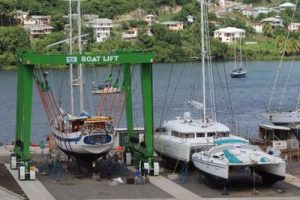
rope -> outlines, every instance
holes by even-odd
[[[288,40],[290,33],[290,31],[287,32],[287,37],[285,41],[283,50],[281,56],[280,62],[277,70],[276,73],[273,87],[272,88],[271,94],[267,107],[267,111],[269,110],[272,102],[272,100],[274,93],[275,89],[277,85],[279,73],[281,71],[283,60],[284,54],[285,56],[285,51],[287,46]],[[296,10],[296,8],[293,12],[292,16],[291,23],[293,22]],[[296,6],[297,8],[298,0],[296,2]]]
[[[167,109],[167,113],[168,113],[171,107],[173,99],[174,99],[175,95],[176,92],[180,82],[181,82],[181,80],[183,73],[185,69],[186,68],[182,67],[180,75],[175,87],[173,94],[171,95],[171,99],[169,105]]]
[[[235,118],[234,111],[232,106],[231,95],[229,88],[229,86],[226,72],[225,67],[224,61],[223,63],[223,69],[225,77],[226,87],[226,88],[228,95],[229,101],[228,101],[229,103],[228,104],[230,112],[232,116],[233,130],[234,131],[236,131],[235,122]]]
[[[279,110],[281,110],[282,102],[285,96],[286,91],[287,87],[290,77],[293,67],[294,61],[296,54],[295,52],[293,58],[293,59],[291,64],[289,70],[288,76],[285,82],[285,83],[282,95],[280,99],[279,106]]]
[[[170,71],[169,76],[167,87],[165,98],[164,97],[163,109],[160,119],[160,123],[159,127],[161,127],[162,123],[162,119],[163,119],[166,106],[167,101],[167,97],[169,93],[169,89],[171,80],[172,73],[173,71],[174,63],[172,63]]]

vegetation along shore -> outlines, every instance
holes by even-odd
[[[136,49],[153,51],[155,55],[155,62],[167,62],[194,61],[199,59],[200,45],[199,23],[200,17],[198,0],[113,0],[84,0],[82,4],[82,20],[84,39],[84,51],[95,52],[111,52],[116,49]],[[300,21],[300,9],[292,6],[288,7],[280,6],[285,2],[278,0],[255,0],[231,1],[213,0],[209,6],[209,21],[212,56],[218,60],[232,60],[238,48],[235,42],[225,42],[214,36],[214,31],[226,27],[235,27],[245,31],[245,37],[241,38],[244,60],[271,60],[280,59],[283,53],[286,59],[300,59],[300,45],[298,39],[300,34],[298,25]],[[20,51],[32,50],[41,53],[68,52],[68,44],[65,42],[46,48],[51,44],[68,39],[68,1],[64,0],[0,0],[0,69],[10,69],[16,67],[16,55]],[[73,0],[73,22],[75,28],[77,16],[76,12],[77,6]],[[101,30],[96,28],[98,22],[107,26]],[[295,0],[291,0],[289,5],[295,5]],[[78,32],[74,27],[74,37]],[[297,26],[293,30],[292,25]],[[77,47],[73,47],[75,52]]]

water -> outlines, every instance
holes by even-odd
[[[213,68],[217,108],[217,119],[231,128],[246,135],[255,136],[258,130],[258,124],[268,122],[264,115],[272,89],[277,68],[280,61],[267,61],[265,62],[247,62],[247,66],[248,74],[247,78],[234,79],[230,78],[230,71],[233,65],[233,62],[217,63]],[[200,65],[197,63],[182,63],[178,64],[153,64],[154,116],[155,126],[159,126],[162,121],[178,116],[182,116],[185,109],[185,101],[195,99],[202,102],[201,79]],[[0,142],[5,143],[9,143],[14,140],[15,130],[16,98],[16,90],[17,78],[16,71],[0,71]],[[289,75],[289,70],[290,62],[284,62],[280,73],[278,77],[278,81],[271,106],[272,109],[278,108],[278,102],[282,101],[281,109],[286,110],[291,110],[295,109],[299,91],[299,80],[300,68],[293,67],[290,74],[290,81],[288,81],[286,92],[283,99],[281,100],[281,96],[286,83],[286,79]],[[90,92],[93,82],[100,85],[109,74],[109,68],[105,67],[97,68],[85,68],[85,110],[93,114],[99,105],[99,96],[94,95]],[[34,87],[33,105],[32,110],[32,122],[31,141],[36,144],[41,140],[45,140],[46,136],[50,131],[46,116],[39,97]],[[68,112],[70,107],[69,100],[68,70],[49,70],[48,79],[55,95],[63,108]],[[143,118],[140,88],[140,75],[138,67],[134,67],[132,80],[134,109],[134,116],[135,126],[143,126]],[[122,83],[122,70],[118,67],[113,67],[112,72],[114,79],[118,77]],[[121,121],[116,123],[120,127],[125,127],[125,109],[122,113]],[[79,112],[78,93],[78,88],[74,88],[77,95],[75,99],[75,108],[77,114]],[[192,116],[197,117],[201,115],[201,111],[193,111]],[[293,66],[297,66],[300,62],[295,62]],[[106,103],[112,102],[112,100],[106,99]],[[210,114],[210,108],[207,113]]]

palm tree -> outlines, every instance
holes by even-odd
[[[273,29],[271,25],[268,23],[264,23],[263,26],[263,31],[264,35],[265,35],[269,37],[271,37],[273,33]]]

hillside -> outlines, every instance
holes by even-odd
[[[198,0],[86,0],[82,2],[82,14],[93,14],[101,18],[108,18],[113,20],[113,27],[109,39],[100,43],[96,43],[94,36],[94,30],[86,26],[87,22],[83,26],[83,32],[90,35],[84,39],[86,40],[85,51],[110,51],[114,49],[132,49],[149,50],[155,52],[155,62],[166,62],[187,61],[193,58],[197,58],[200,46],[199,29],[199,20],[200,16]],[[19,51],[26,50],[30,47],[36,51],[42,52],[49,51],[55,52],[68,51],[68,45],[64,44],[45,50],[45,46],[67,38],[66,26],[68,22],[65,16],[68,12],[68,2],[64,0],[0,0],[1,19],[0,40],[0,61],[1,67],[8,66],[15,66],[16,62],[15,54]],[[276,12],[262,13],[255,17],[251,16],[246,17],[242,11],[245,8],[253,8],[264,6],[268,8],[276,7],[282,2],[278,0],[273,1],[267,0],[245,0],[241,1],[226,1],[226,6],[220,6],[218,1],[213,1],[214,3],[209,5],[210,12],[208,16],[210,22],[209,29],[213,38],[213,31],[219,28],[231,26],[246,30],[246,37],[243,41],[243,50],[245,59],[253,59],[257,60],[266,59],[279,59],[283,51],[288,57],[296,53],[296,58],[300,53],[300,46],[298,40],[300,34],[297,32],[290,33],[288,39],[286,39],[288,25],[294,16],[293,21],[300,22],[300,9],[297,9],[294,15],[291,10],[287,10]],[[25,32],[21,29],[12,29],[20,23],[15,19],[15,14],[17,10],[27,11],[30,15],[46,15],[51,17],[52,33],[36,37],[31,36],[23,40],[29,43],[28,44],[16,42],[10,38],[21,33],[20,37],[23,38]],[[233,45],[222,43],[217,40],[212,40],[212,53],[214,58],[228,60],[233,59],[234,54]],[[280,16],[284,22],[282,27],[273,28],[264,24],[262,33],[255,32],[253,26],[261,21],[262,18]],[[184,24],[183,30],[177,31],[168,30],[167,26],[160,24],[165,21],[180,21]],[[138,34],[134,39],[128,40],[122,40],[122,34],[132,28],[138,29]],[[157,24],[149,27],[143,19],[148,13],[157,16]],[[195,22],[190,24],[186,24],[188,15],[195,17]],[[73,1],[73,13],[77,12],[77,4]],[[76,35],[76,29],[73,34]]]

